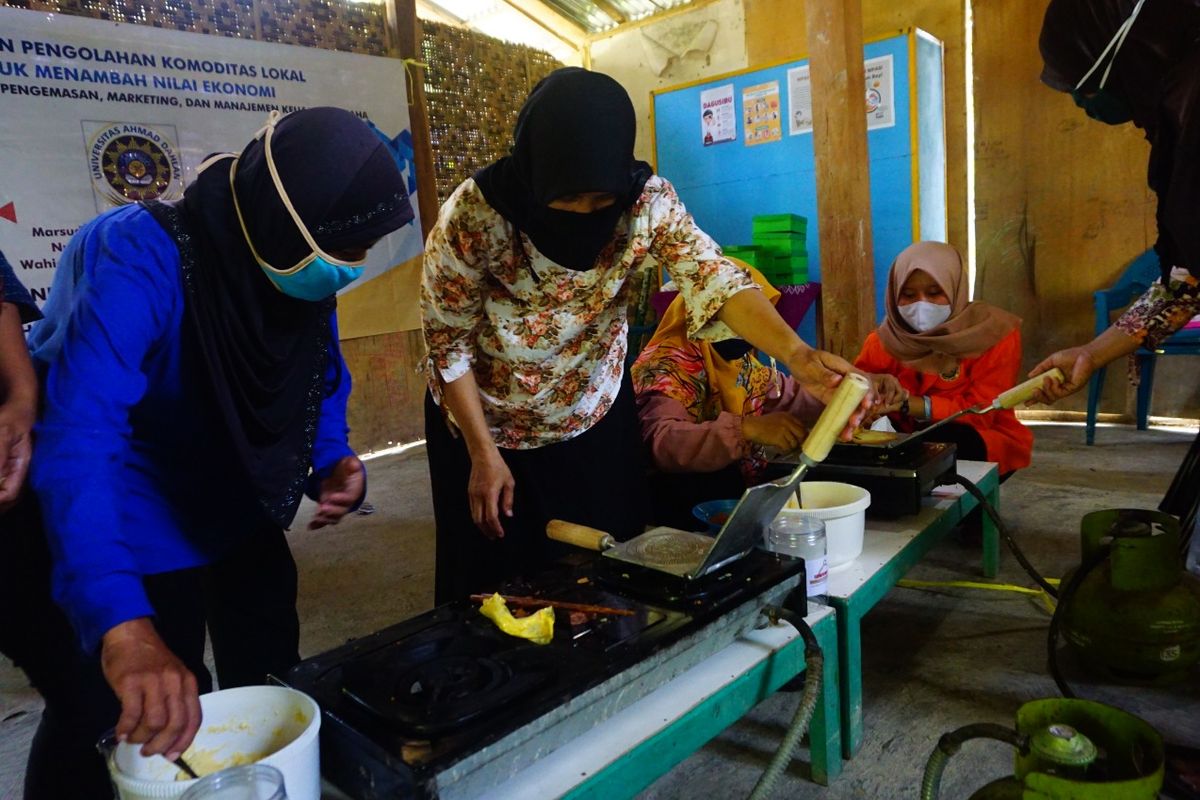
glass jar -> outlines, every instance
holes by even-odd
[[[222,770],[202,778],[183,795],[181,800],[287,800],[283,775],[278,769],[264,764],[252,764]]]
[[[799,511],[785,510],[777,518],[767,532],[766,549],[778,553],[804,559],[807,584],[808,601],[827,604],[828,575],[825,525],[822,520]]]

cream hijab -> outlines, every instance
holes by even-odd
[[[903,250],[892,264],[888,281],[885,318],[876,331],[884,347],[891,355],[911,368],[928,373],[945,374],[953,372],[961,359],[978,357],[991,348],[1020,325],[1021,319],[1006,311],[982,302],[970,302],[968,298],[967,277],[959,252],[949,244],[936,242],[918,242]],[[923,333],[915,332],[900,315],[898,304],[900,289],[916,269],[930,274],[951,300],[952,314],[942,325]]]

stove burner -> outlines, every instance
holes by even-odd
[[[512,677],[511,669],[492,658],[452,655],[440,657],[418,665],[401,676],[396,685],[397,692],[394,698],[395,705],[411,707],[416,712],[428,714],[430,709],[442,709],[463,701],[474,695],[494,691]]]
[[[552,655],[538,650],[536,645],[528,645],[483,633],[462,622],[451,622],[435,626],[407,639],[370,653],[345,665],[343,692],[357,704],[405,734],[426,737],[438,735],[493,712],[550,681],[555,675]]]

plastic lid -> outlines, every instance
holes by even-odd
[[[792,510],[784,510],[771,525],[770,534],[775,535],[799,535],[806,536],[825,532],[825,526],[824,521],[815,516]]]
[[[180,800],[287,800],[283,775],[277,768],[263,764],[253,764],[226,769],[202,778],[185,793]]]

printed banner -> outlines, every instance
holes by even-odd
[[[40,304],[46,300],[59,254],[80,224],[116,205],[150,199],[177,200],[201,163],[211,153],[241,150],[274,110],[289,111],[324,105],[340,106],[368,119],[402,145],[410,141],[403,65],[399,60],[170,30],[0,7],[0,165],[0,248]],[[423,251],[419,219],[374,246],[363,277],[339,297],[341,333],[346,338],[416,327],[416,292],[414,263]],[[415,175],[409,147],[405,171],[416,212]],[[401,307],[373,302],[384,286]]]
[[[734,88],[732,83],[701,91],[701,119],[702,141],[704,146],[736,140],[736,118],[734,102]]]
[[[743,115],[746,146],[752,146],[781,140],[781,131],[779,81],[773,81],[748,87],[743,90]]]

